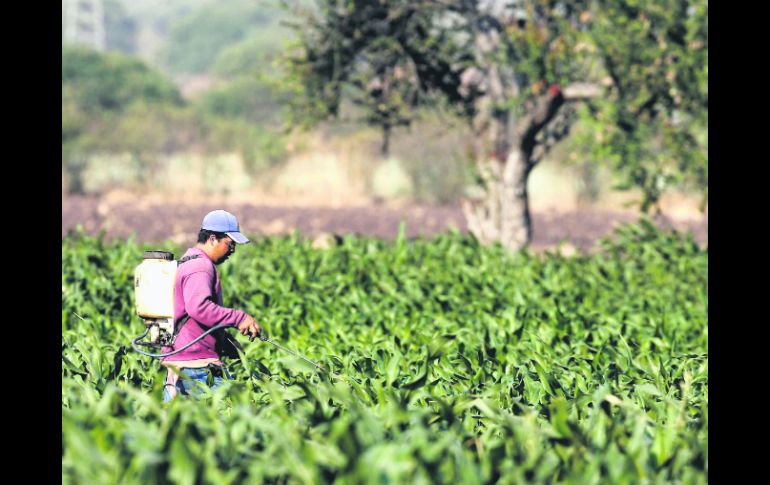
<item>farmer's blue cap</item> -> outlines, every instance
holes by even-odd
[[[239,232],[239,225],[236,217],[232,214],[223,210],[215,210],[210,212],[204,217],[201,227],[201,229],[224,233],[233,239],[237,244],[244,244],[250,242],[244,235]]]

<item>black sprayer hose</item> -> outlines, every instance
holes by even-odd
[[[132,341],[132,346],[134,350],[146,356],[156,358],[160,358],[170,356],[176,354],[185,350],[202,339],[206,336],[214,331],[226,327],[220,326],[216,326],[211,328],[193,340],[183,347],[174,351],[166,353],[154,354],[146,352],[142,350],[137,347],[138,341],[142,340],[146,336],[149,331],[149,327],[147,327],[144,333]]]

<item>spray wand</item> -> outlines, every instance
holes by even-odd
[[[294,356],[298,357],[313,365],[317,368],[328,374],[327,370],[315,362],[307,358],[302,355],[295,352],[272,341],[266,337],[260,335],[258,338],[263,341],[267,342],[278,348],[287,352]],[[250,342],[253,342],[256,336],[251,336],[249,339]]]

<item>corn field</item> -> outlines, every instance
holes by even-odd
[[[301,235],[255,238],[219,267],[226,305],[252,313],[271,339],[320,363],[328,374],[258,339],[252,343],[232,330],[245,347],[243,358],[226,362],[233,379],[197,400],[183,397],[163,404],[164,367],[132,350],[130,341],[145,330],[133,307],[133,272],[147,249],[170,250],[179,258],[186,248],[170,243],[109,242],[75,232],[62,239],[62,482],[68,484],[405,483],[708,483],[708,252],[687,235],[659,230],[645,219],[616,229],[595,254],[564,257],[558,254],[508,253],[498,246],[483,247],[471,236],[450,232],[431,239],[406,239],[402,233],[393,242],[345,235],[327,249],[316,249]]]

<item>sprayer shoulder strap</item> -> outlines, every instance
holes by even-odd
[[[177,264],[178,266],[188,261],[199,258],[201,256],[197,254],[193,254],[195,255],[186,256],[181,258],[180,259]]]

